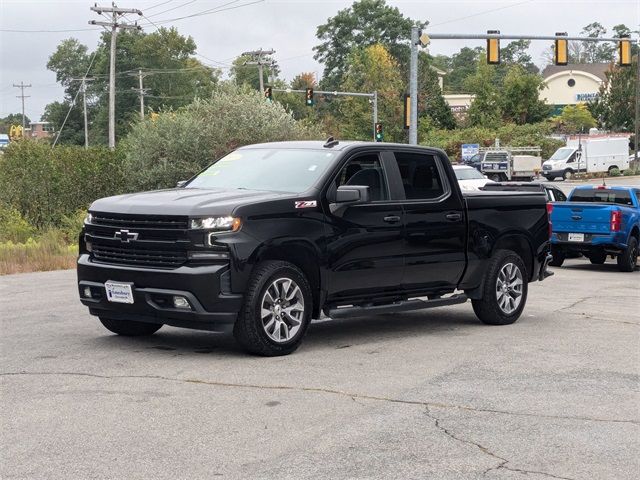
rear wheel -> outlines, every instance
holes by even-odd
[[[493,325],[506,325],[514,323],[520,316],[525,306],[528,292],[527,273],[523,261],[515,252],[508,250],[498,250],[491,261],[485,275],[483,289],[483,298],[472,300],[473,309],[477,316],[483,323]]]
[[[605,263],[607,258],[607,254],[603,251],[596,251],[598,252],[593,252],[589,255],[589,259],[591,263],[596,265],[600,265]]]
[[[568,169],[564,171],[563,174],[562,178],[565,180],[570,180],[572,179],[574,174],[572,170]]]
[[[620,271],[625,272],[630,272],[634,271],[637,265],[638,257],[638,239],[635,237],[631,237],[629,241],[628,245],[624,252],[617,256],[617,261],[618,267]]]
[[[151,323],[125,320],[118,320],[101,317],[99,317],[100,322],[110,331],[119,335],[126,336],[144,336],[153,334],[161,328],[162,324]]]
[[[551,248],[552,259],[548,265],[560,267],[564,263],[566,255],[564,251],[557,247],[552,245]]]
[[[312,298],[310,286],[304,274],[295,265],[282,261],[266,261],[256,267],[249,282],[243,307],[234,326],[234,336],[243,348],[251,353],[266,356],[286,355],[296,350],[300,344],[310,321],[312,309]]]

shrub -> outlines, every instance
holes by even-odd
[[[174,187],[177,181],[189,178],[218,158],[243,145],[272,141],[310,139],[319,139],[322,135],[318,129],[296,121],[280,104],[267,102],[260,93],[236,87],[228,87],[215,92],[210,100],[195,102],[175,112],[165,112],[135,125],[123,144],[126,152],[125,173],[129,190],[138,190]]]
[[[71,215],[81,209],[86,209],[91,202],[98,198],[122,192],[124,188],[124,179],[121,168],[121,156],[119,152],[113,152],[103,147],[94,147],[87,149],[75,146],[60,146],[53,148],[44,142],[25,141],[11,142],[4,155],[0,156],[0,202],[6,204],[15,209],[32,225],[40,229],[61,224],[65,215]]]
[[[77,254],[77,245],[67,245],[64,240],[64,233],[58,230],[53,229],[47,231],[37,239],[30,238],[21,243],[15,243],[11,241],[0,242],[0,275],[23,272],[53,270],[73,267]]]
[[[637,174],[639,172],[632,168],[628,168],[630,169],[624,170],[623,175],[624,176],[633,176]]]
[[[0,242],[7,242],[22,243],[26,241],[35,234],[36,229],[25,220],[19,211],[6,205],[0,204]]]
[[[612,168],[609,172],[609,176],[614,177],[622,176],[621,175],[621,173],[619,169],[617,168]]]

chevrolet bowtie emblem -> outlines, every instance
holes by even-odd
[[[118,239],[123,243],[128,243],[133,240],[135,240],[134,241],[138,239],[139,234],[134,232],[129,232],[129,230],[123,229],[122,230],[116,231],[114,235],[114,238]]]

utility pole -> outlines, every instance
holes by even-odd
[[[409,144],[413,145],[417,145],[417,140],[418,98],[418,47],[420,32],[419,26],[413,26],[411,30],[410,72],[410,115],[409,138]]]
[[[88,117],[87,112],[86,89],[86,82],[92,81],[94,78],[87,78],[85,77],[81,78],[74,78],[70,81],[81,81],[81,91],[83,95],[83,105],[84,127],[85,145],[85,149],[87,149],[89,145],[88,136]]]
[[[140,106],[140,117],[141,121],[144,120],[144,96],[147,90],[143,88],[143,78],[146,76],[140,68],[137,74],[130,74],[133,76],[138,76],[139,82],[139,88],[132,87],[132,90],[137,91],[139,96]]]
[[[260,91],[263,92],[265,87],[264,88],[263,69],[264,65],[273,67],[274,63],[273,61],[264,62],[264,57],[267,56],[272,55],[276,52],[273,49],[269,50],[258,49],[260,50],[250,51],[242,53],[243,56],[251,56],[252,60],[244,63],[244,65],[257,65],[258,67],[259,73]]]
[[[25,96],[24,93],[24,89],[27,88],[31,88],[32,86],[31,84],[25,85],[23,81],[21,81],[20,85],[13,84],[13,87],[20,88],[21,90],[21,94],[17,96],[16,97],[16,98],[20,98],[22,103],[22,120],[23,136],[25,131],[26,126],[25,107],[25,103],[24,99],[31,97],[29,96]]]
[[[111,29],[110,67],[109,74],[110,75],[109,88],[109,148],[115,149],[115,65],[116,43],[118,28],[123,29],[134,29],[141,30],[141,27],[136,24],[131,24],[123,22],[119,22],[120,17],[127,14],[136,14],[142,17],[142,12],[137,9],[118,8],[113,2],[112,7],[97,7],[99,6],[90,7],[90,10],[102,15],[105,13],[111,13],[111,21],[107,22],[91,20],[88,24],[101,26]]]

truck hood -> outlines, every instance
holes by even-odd
[[[294,195],[287,193],[233,189],[210,189],[177,188],[128,194],[103,198],[95,201],[90,207],[90,211],[129,214],[170,215],[202,216],[215,215],[231,215],[236,207],[253,203],[280,199]]]

